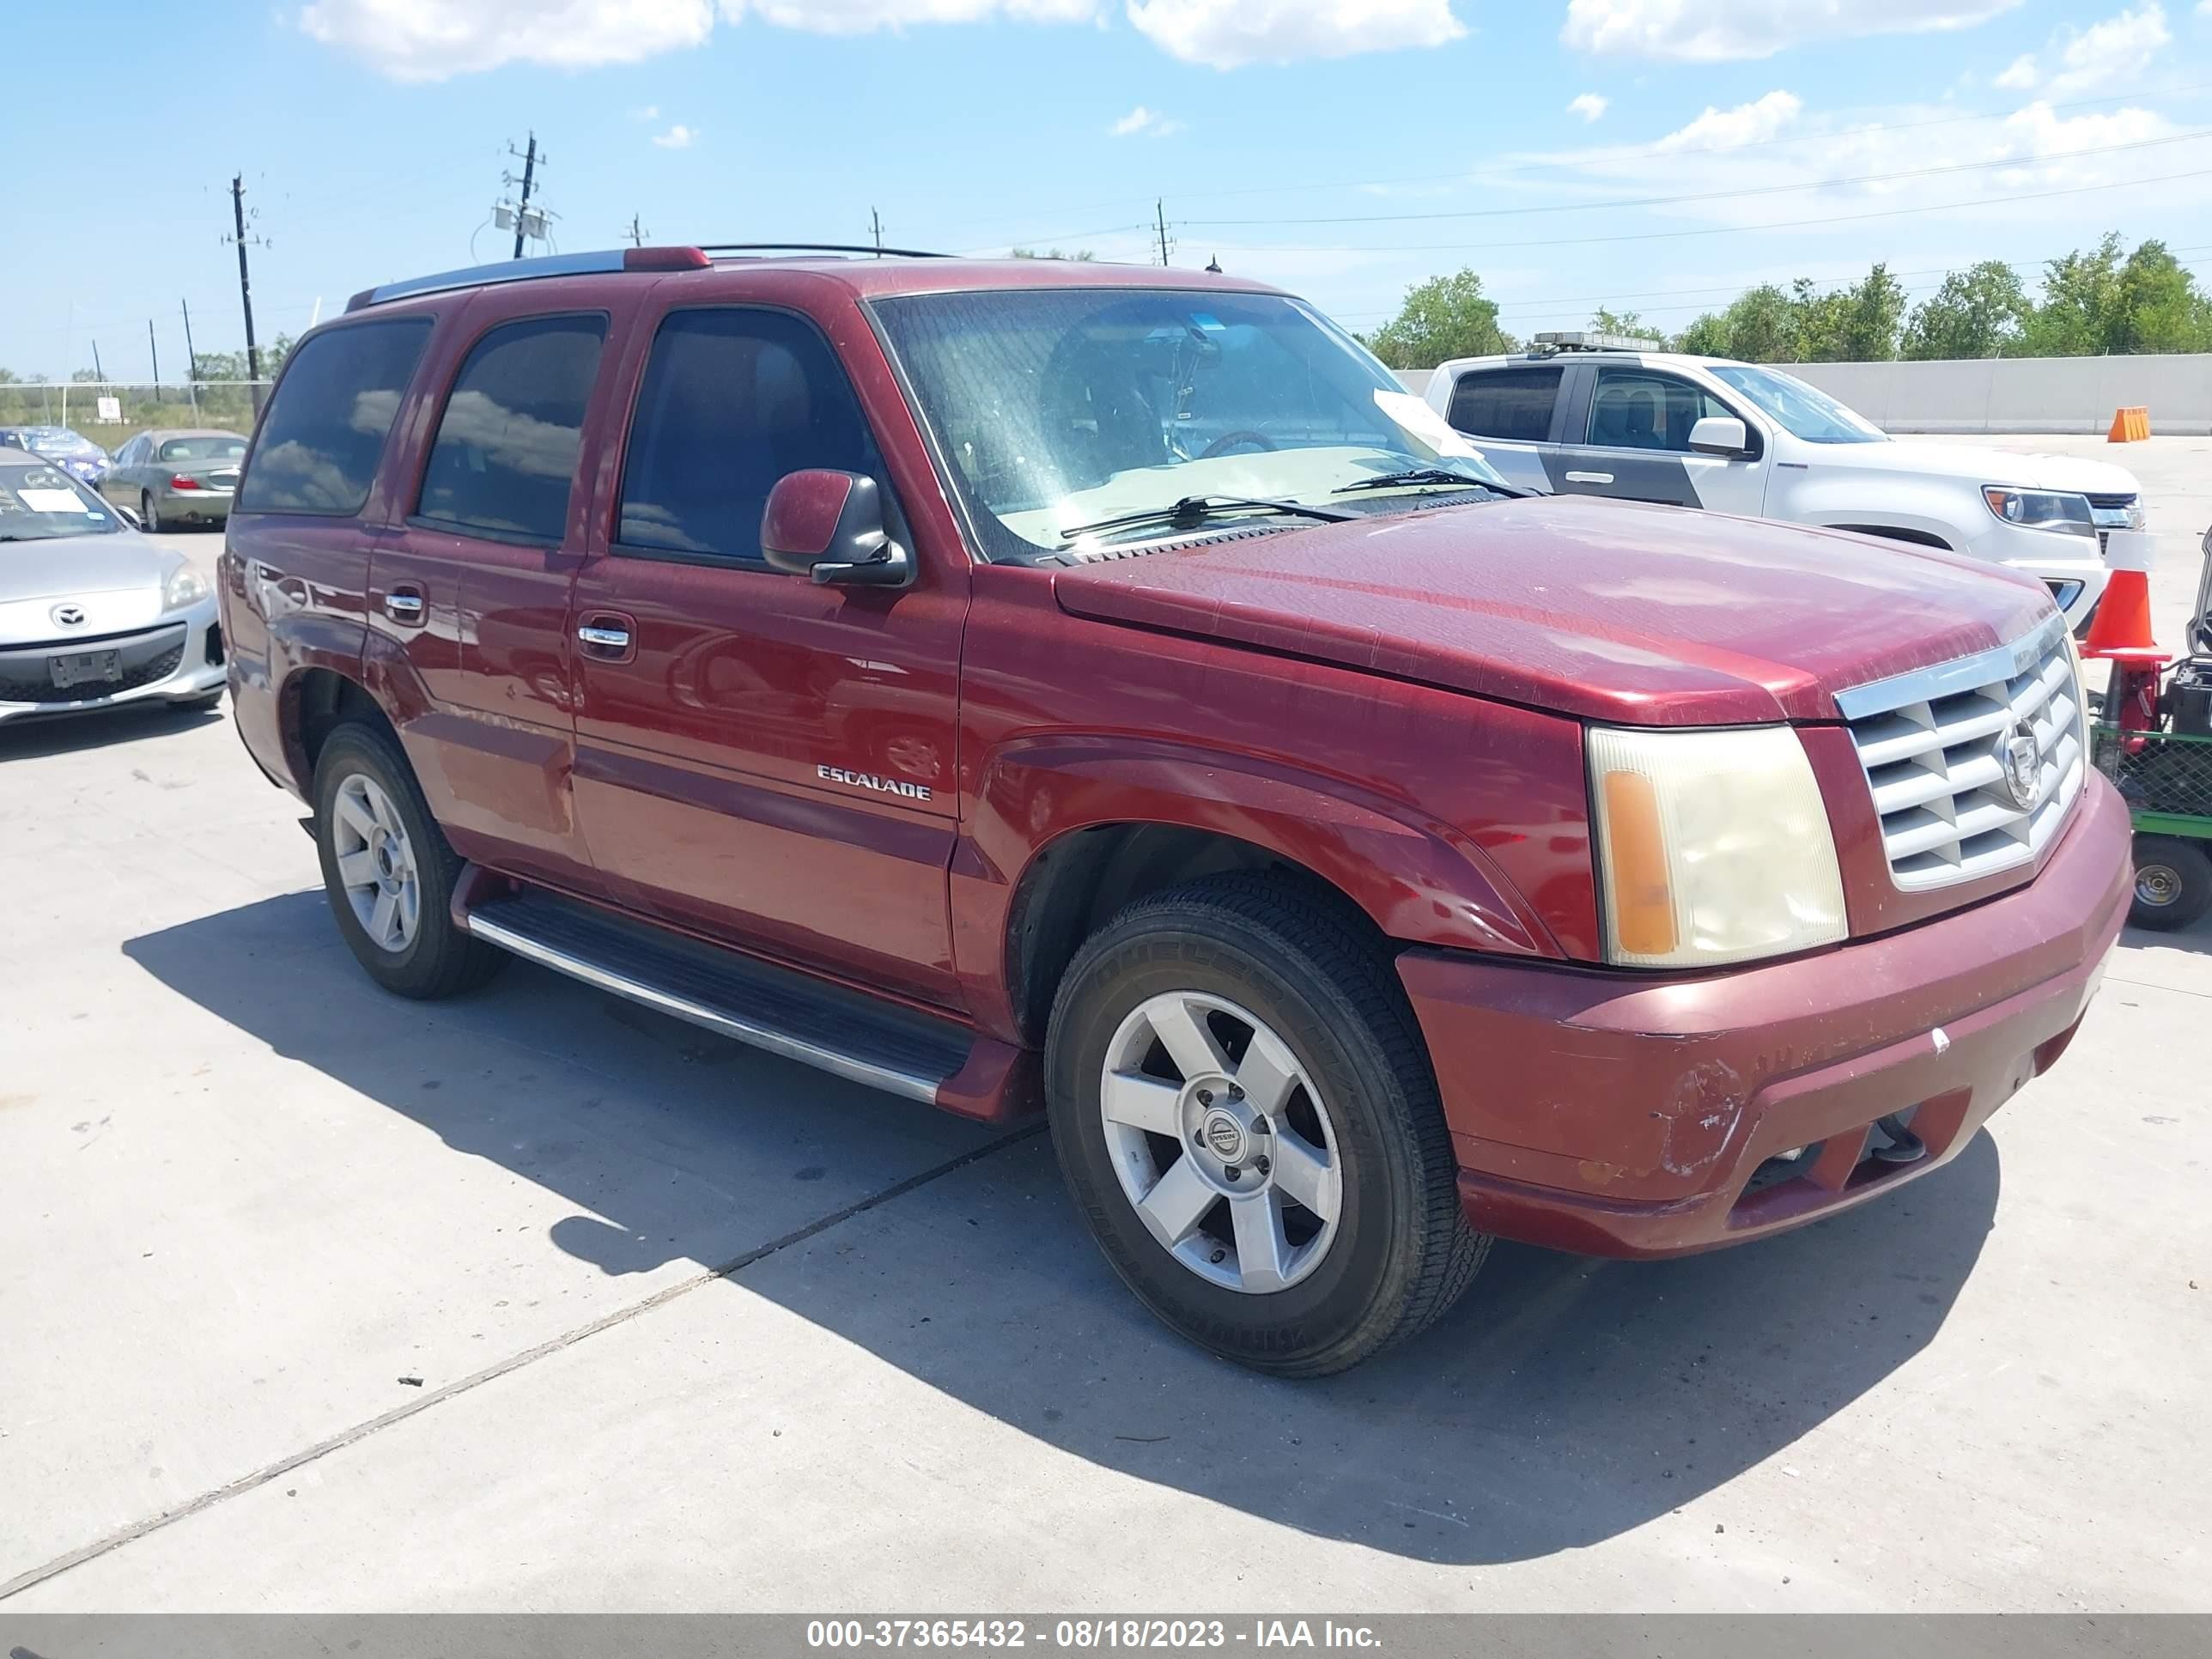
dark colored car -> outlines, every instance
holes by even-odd
[[[1940,1165],[2070,1042],[2129,902],[2127,812],[2086,761],[2079,665],[2045,587],[1947,553],[1607,500],[1522,498],[1352,338],[1289,295],[1190,272],[1026,261],[723,259],[684,247],[521,262],[373,289],[290,353],[245,466],[221,568],[238,728],[262,769],[310,803],[336,925],[374,979],[416,998],[475,986],[511,953],[839,1075],[992,1122],[1045,1109],[1073,1194],[1115,1269],[1172,1327],[1224,1354],[1286,1375],[1339,1370],[1437,1317],[1473,1276],[1493,1234],[1611,1255],[1662,1255],[1758,1238],[1871,1199]]]
[[[110,457],[101,447],[67,427],[33,426],[0,428],[0,446],[22,449],[56,463],[79,481],[97,489],[109,467]]]

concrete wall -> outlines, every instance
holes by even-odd
[[[1832,395],[1893,433],[2103,433],[2120,405],[2147,405],[2154,434],[2212,434],[2212,354],[2097,357],[1778,365]],[[1424,392],[1431,371],[1400,371],[1400,378],[1417,394]]]

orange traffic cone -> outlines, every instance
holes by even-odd
[[[2117,410],[2108,434],[2108,442],[2122,442],[2146,440],[2151,435],[2147,406],[2123,406]]]
[[[2153,539],[2147,532],[2116,530],[2109,532],[2105,552],[2111,575],[2081,653],[2084,658],[2100,658],[2124,662],[2163,664],[2168,657],[2154,641],[2148,579]]]

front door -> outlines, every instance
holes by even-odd
[[[1730,459],[1691,451],[1688,436],[1698,418],[1739,415],[1711,392],[1676,374],[1638,366],[1605,364],[1596,366],[1586,413],[1574,438],[1547,454],[1547,466],[1559,491],[1692,507],[1755,516],[1762,510],[1766,463],[1757,428],[1747,421],[1747,434],[1758,453]]]
[[[626,904],[702,935],[928,1002],[955,1003],[946,881],[957,830],[954,753],[958,651],[967,598],[965,574],[917,556],[917,582],[903,591],[823,586],[769,568],[758,548],[762,509],[776,479],[802,467],[832,467],[876,477],[896,536],[910,547],[883,460],[845,372],[814,323],[783,309],[725,307],[673,310],[661,321],[641,371],[614,512],[595,514],[595,544],[578,575],[571,616],[578,683],[576,794],[582,831],[610,892]]]

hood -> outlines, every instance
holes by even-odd
[[[2086,494],[2139,495],[2141,485],[2130,471],[2111,463],[2051,453],[2027,453],[1966,444],[1911,438],[1861,445],[1821,447],[1839,464],[1874,470],[1966,479],[1978,484],[1999,484]]]
[[[88,619],[75,630],[87,635],[117,631],[153,622],[161,612],[163,591],[170,574],[186,561],[141,533],[126,530],[114,533],[0,544],[0,641],[48,640],[58,636],[50,612],[53,604],[80,600]]]
[[[1959,556],[1835,532],[1589,497],[1559,496],[1429,511],[1282,532],[1054,572],[1055,594],[1066,611],[1104,621],[1229,641],[1612,723],[1664,726],[1837,720],[1836,691],[1987,648],[2013,639],[2052,613],[2042,584]]]

